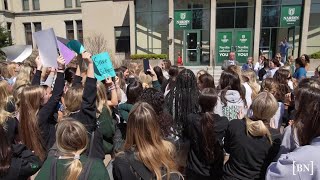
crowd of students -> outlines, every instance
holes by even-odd
[[[191,70],[173,65],[168,61],[163,61],[160,66],[152,67],[145,72],[142,65],[134,62],[116,69],[116,77],[106,79],[100,82],[94,77],[94,67],[90,52],[84,52],[81,56],[87,67],[84,71],[77,62],[75,67],[66,67],[63,57],[57,58],[58,68],[43,68],[40,58],[22,63],[0,62],[0,179],[28,179],[32,176],[36,179],[113,179],[117,180],[152,179],[188,179],[319,179],[320,173],[320,70],[318,66],[314,77],[306,78],[305,69],[307,56],[295,59],[296,67],[294,71],[289,71],[293,61],[290,56],[288,64],[281,67],[279,59],[267,60],[262,56],[255,65],[251,57],[243,68],[226,63],[218,84],[215,84],[213,76],[201,69],[196,75]],[[311,163],[313,172],[295,170],[296,164]],[[107,154],[112,156],[107,169],[103,162]]]

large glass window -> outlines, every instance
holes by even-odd
[[[22,6],[24,7],[22,7],[24,11],[26,11],[30,9],[29,4],[29,0],[22,0]]]
[[[72,1],[74,0],[65,0],[65,8],[72,8]]]
[[[7,0],[4,0],[4,9],[7,10],[8,10],[8,4]]]
[[[311,3],[310,15],[308,31],[307,51],[306,53],[311,54],[319,51],[320,49],[320,20],[319,22],[320,16],[320,0],[312,0]],[[304,51],[303,53],[305,53]]]
[[[76,7],[81,7],[81,3],[80,0],[76,0]]]
[[[116,27],[114,28],[115,32],[115,40],[116,52],[119,52],[130,53],[130,27],[126,26],[122,26],[120,27]]]
[[[83,29],[82,22],[83,21],[80,20],[76,21],[77,27],[77,31],[78,41],[82,43],[83,43]]]
[[[35,32],[43,30],[42,29],[42,27],[40,22],[34,22],[36,23],[32,23],[34,24]]]
[[[137,52],[138,54],[142,53],[153,54],[151,53],[160,54],[168,54],[169,45],[168,44],[168,1],[158,0],[140,0],[136,2],[136,34]]]
[[[33,10],[40,10],[40,7],[39,0],[32,0],[33,6]]]
[[[218,29],[225,28],[253,28],[254,20],[254,16],[255,12],[254,5],[255,2],[252,0],[227,0],[225,1],[218,1],[217,3],[216,20],[216,28],[220,28]]]
[[[31,23],[26,23],[24,24],[25,32],[26,45],[31,45],[33,44],[32,35]]]
[[[66,27],[66,35],[67,39],[72,40],[70,39],[74,39],[74,30],[73,21],[65,21]]]

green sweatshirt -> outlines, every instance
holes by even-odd
[[[129,113],[131,110],[133,106],[132,104],[124,103],[122,104],[120,104],[119,107],[119,111],[121,118],[123,118],[125,122],[127,122],[129,114]]]
[[[111,114],[107,109],[106,107],[103,107],[102,112],[97,120],[100,124],[99,125],[99,131],[102,133],[103,137],[103,145],[105,154],[109,154],[112,152],[113,144],[113,137],[115,132],[115,128]]]
[[[95,159],[90,169],[89,178],[87,179],[94,180],[108,180],[110,179],[107,171],[104,165],[102,160]],[[36,180],[40,180],[49,179],[51,171],[51,163],[54,157],[48,157],[44,163],[38,174],[35,179]],[[58,159],[57,162],[57,170],[56,168],[57,174],[57,180],[64,180],[68,170],[68,165],[67,165],[72,159]],[[80,161],[81,161],[83,168],[85,165],[86,160],[87,162],[87,157],[83,155],[80,156]]]

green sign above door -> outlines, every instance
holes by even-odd
[[[252,35],[251,30],[247,30],[249,31],[236,31],[236,60],[240,63],[245,63],[247,62],[247,58],[251,55],[251,39]]]
[[[185,29],[183,30],[190,29],[192,28],[192,12],[190,11],[175,11],[174,16],[174,26],[176,30]]]
[[[231,49],[233,42],[232,32],[224,31],[226,32],[218,32],[217,35],[217,57],[218,63],[222,63],[223,61],[228,59],[229,54],[231,51]]]
[[[301,13],[301,6],[282,6],[281,10],[280,25],[281,27],[285,27],[298,26],[300,25]]]

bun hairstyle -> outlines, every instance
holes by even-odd
[[[152,77],[149,75],[145,74],[145,72],[141,71],[139,74],[139,80],[141,81],[143,88],[144,89],[151,88],[152,86]]]
[[[59,155],[69,157],[74,159],[68,164],[68,171],[66,176],[66,180],[71,180],[78,179],[79,175],[80,175],[83,168],[83,166],[80,160],[80,155],[86,150],[88,142],[88,138],[86,129],[81,123],[77,121],[72,118],[65,118],[57,124],[56,133],[56,142]]]
[[[246,119],[246,127],[247,135],[258,137],[266,136],[271,144],[272,144],[272,140],[270,132],[268,129],[269,123],[270,123],[270,119],[274,116],[278,108],[278,103],[274,96],[271,93],[267,92],[262,92],[257,96],[255,100],[253,100],[251,107],[253,113],[253,117],[251,119],[247,118]]]

